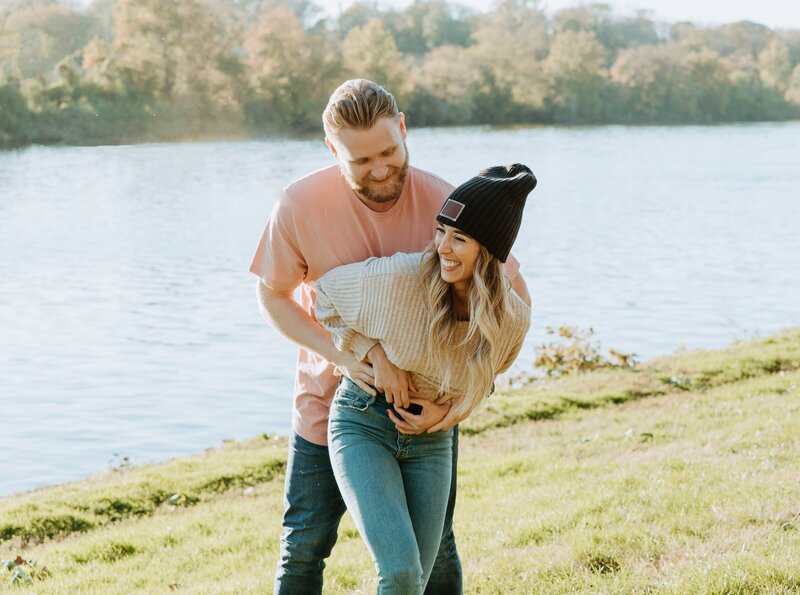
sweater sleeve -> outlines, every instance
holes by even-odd
[[[509,369],[514,362],[518,356],[521,350],[522,346],[522,341],[521,339],[514,344],[513,344],[510,352],[506,360],[501,366],[495,375],[500,375]]]
[[[509,333],[514,335],[510,343],[510,349],[507,357],[497,372],[498,375],[508,370],[517,358],[521,350],[524,339],[530,327],[531,317],[531,309],[512,291],[510,296],[513,301],[509,312],[510,318],[507,323],[510,325]]]
[[[360,323],[360,315],[363,301],[364,263],[355,263],[334,268],[318,280],[315,285],[316,296],[315,307],[315,317],[322,326],[332,333],[335,345],[341,351],[350,350],[359,361],[363,361],[367,354],[378,341],[363,334],[363,329]]]

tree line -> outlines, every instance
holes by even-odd
[[[321,112],[331,91],[345,78],[360,77],[375,79],[394,93],[413,126],[484,124],[698,123],[795,119],[800,117],[800,30],[778,30],[747,21],[711,27],[657,21],[647,12],[618,16],[605,4],[578,6],[547,15],[536,0],[498,0],[490,11],[481,14],[445,0],[418,0],[403,10],[380,9],[375,2],[356,2],[337,15],[327,14],[311,0],[97,0],[81,11],[53,0],[4,0],[0,5],[0,147],[38,143],[104,143],[218,137],[319,130]]]

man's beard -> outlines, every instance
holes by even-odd
[[[395,179],[386,187],[380,191],[370,186],[376,182],[368,176],[357,182],[350,174],[340,167],[341,172],[352,189],[369,201],[377,203],[381,203],[390,202],[398,199],[402,192],[409,165],[409,157],[406,145],[404,140],[403,145],[405,153],[405,159],[400,168],[390,168],[392,172],[390,177]]]

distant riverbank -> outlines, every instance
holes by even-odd
[[[718,350],[690,352],[654,359],[633,370],[602,371],[494,395],[485,407],[463,426],[456,528],[468,590],[486,593],[633,592],[643,590],[653,593],[748,592],[791,593],[800,588],[800,485],[796,480],[800,459],[800,330],[795,329]],[[271,588],[282,507],[281,492],[286,456],[286,440],[265,435],[193,456],[141,468],[123,466],[103,475],[0,500],[0,558],[16,562],[0,579],[5,586],[14,570],[39,574],[33,581],[38,593],[91,592],[150,592],[187,589],[202,592],[262,593]],[[326,593],[374,590],[373,567],[352,522],[346,517],[326,573]]]

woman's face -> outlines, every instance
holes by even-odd
[[[480,243],[456,228],[437,222],[436,234],[434,239],[440,261],[440,271],[441,277],[445,282],[466,288],[472,276],[477,258],[480,251]]]

